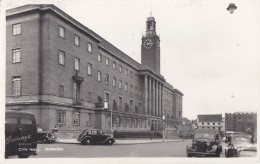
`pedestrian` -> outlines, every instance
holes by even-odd
[[[58,139],[58,133],[59,129],[58,129],[57,125],[55,125],[52,131],[53,134],[56,140]]]

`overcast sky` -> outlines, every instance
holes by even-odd
[[[7,9],[30,3],[52,3],[81,23],[95,32],[104,38],[137,61],[141,62],[141,38],[145,31],[145,22],[151,11],[156,21],[156,28],[161,40],[161,73],[170,84],[184,93],[183,102],[183,116],[193,119],[197,118],[197,114],[223,114],[227,112],[233,112],[242,111],[255,112],[260,109],[260,0],[232,0],[238,8],[232,15],[226,9],[231,1],[229,0],[158,0],[154,1],[150,0],[126,0],[122,1],[116,0],[48,0],[6,0]]]

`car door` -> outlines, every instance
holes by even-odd
[[[100,137],[99,135],[100,139],[100,142],[104,143],[107,138],[107,136],[106,136],[104,131],[100,131]]]
[[[7,156],[13,154],[17,154],[18,150],[18,142],[15,142],[14,138],[18,137],[19,130],[18,119],[19,118],[10,118],[7,116],[6,115],[5,124],[5,152]]]

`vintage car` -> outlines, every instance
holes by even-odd
[[[228,157],[256,157],[257,153],[257,148],[256,144],[252,142],[252,136],[249,134],[237,132],[238,133],[234,133],[227,137],[226,144],[227,142],[227,146],[225,149],[225,156]]]
[[[37,143],[37,132],[36,119],[34,114],[28,112],[18,111],[6,111],[5,114],[5,158],[8,158],[9,156],[18,155],[19,158],[28,158],[29,155],[36,155]]]
[[[114,138],[112,134],[108,134],[108,132],[98,129],[86,129],[78,136],[77,141],[82,142],[80,143],[85,145],[96,144],[104,144],[111,145],[115,142]]]
[[[47,131],[38,131],[38,142],[43,143],[53,143],[57,142],[57,140],[53,134],[51,132]]]
[[[208,156],[219,157],[221,152],[222,152],[222,147],[221,140],[220,136],[219,131],[212,129],[197,129],[192,140],[192,143],[188,144],[186,148],[187,157],[198,156]]]

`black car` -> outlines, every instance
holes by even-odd
[[[85,145],[96,144],[104,144],[111,145],[115,142],[114,138],[112,134],[108,134],[108,133],[102,130],[98,129],[89,129],[85,130],[78,136],[77,141],[82,142],[80,143]]]
[[[226,144],[227,142],[227,146],[225,150],[225,156],[228,157],[256,157],[257,151],[256,144],[252,142],[252,136],[249,134],[244,133],[240,132],[236,132],[227,137]]]
[[[192,143],[188,144],[186,149],[187,157],[198,156],[208,156],[219,157],[221,152],[222,152],[222,146],[219,131],[212,129],[199,129],[197,130],[196,130],[193,138]]]
[[[38,142],[43,143],[53,143],[57,142],[57,140],[54,135],[50,132],[47,132],[42,131],[38,132]]]

